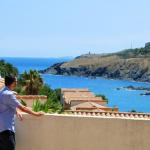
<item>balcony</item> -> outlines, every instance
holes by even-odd
[[[59,115],[55,114],[51,115],[47,115],[40,117],[35,117],[25,114],[23,114],[24,120],[21,122],[16,119],[16,139],[17,143],[16,146],[16,150],[149,150],[150,128],[150,118],[120,118],[106,117],[92,116],[70,115]]]

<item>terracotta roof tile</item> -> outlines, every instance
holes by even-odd
[[[65,102],[70,104],[71,101],[76,101],[74,100],[81,101],[97,101],[101,102],[99,101],[105,101],[100,97],[95,97],[95,94],[87,89],[80,89],[76,88],[78,89],[61,89],[62,96]]]
[[[64,92],[89,92],[88,88],[62,88],[61,91]]]
[[[101,98],[103,97],[96,97],[95,94],[87,89],[72,88],[68,89],[64,88],[66,89],[61,89],[62,101],[64,105],[64,108],[74,110],[88,110],[88,111],[90,110],[96,112],[96,111],[100,112],[105,111],[118,111],[118,108],[111,108],[104,106],[108,103],[106,101]]]

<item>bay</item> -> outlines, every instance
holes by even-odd
[[[146,87],[150,87],[150,83],[145,83],[129,81],[121,80],[112,80],[108,79],[100,78],[93,79],[84,77],[69,76],[55,75],[46,74],[42,75],[42,79],[43,78],[45,83],[49,85],[52,89],[59,88],[87,88],[96,94],[102,94],[106,96],[109,100],[108,106],[113,107],[117,106],[121,112],[127,112],[132,110],[136,110],[138,112],[150,113],[150,96],[141,96],[140,93],[143,93],[147,91],[133,91],[123,89],[119,90],[115,89],[117,88],[131,86],[129,85],[140,87],[138,86]],[[28,71],[31,69],[35,69],[39,70],[44,69],[50,66],[55,63],[60,62],[67,61],[71,59],[63,58],[10,58],[6,58],[5,56],[4,60],[11,63],[19,69],[19,73],[26,71],[24,70]]]

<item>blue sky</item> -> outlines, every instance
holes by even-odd
[[[150,41],[150,21],[149,17],[150,11],[149,7],[150,5],[150,0],[78,0],[11,0],[0,0],[0,56],[18,57],[22,56],[27,57],[52,57],[75,56],[89,52],[94,53],[106,53],[118,51],[132,47],[131,46],[131,42],[133,48],[139,47],[143,47],[146,42]]]

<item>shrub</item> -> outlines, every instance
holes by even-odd
[[[107,105],[108,104],[108,100],[109,101],[107,97],[105,95],[97,94],[96,97],[102,97],[103,100],[106,101]]]

